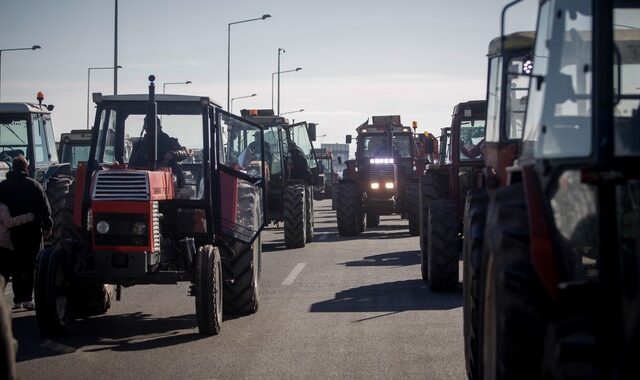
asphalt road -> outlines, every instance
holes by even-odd
[[[19,376],[24,379],[115,378],[131,379],[150,378],[158,379],[321,378],[380,378],[465,379],[462,327],[462,292],[432,293],[420,278],[418,239],[409,235],[405,222],[396,217],[384,217],[380,225],[357,238],[338,237],[334,214],[328,201],[316,202],[316,240],[303,249],[289,250],[284,249],[282,229],[270,228],[263,235],[263,263],[261,283],[261,302],[258,314],[224,321],[220,336],[202,338],[196,328],[194,299],[187,296],[188,285],[140,286],[123,289],[123,300],[114,304],[107,315],[74,322],[66,335],[56,340],[42,340],[39,336],[33,312],[19,311],[13,313],[14,333],[19,342],[18,363]]]

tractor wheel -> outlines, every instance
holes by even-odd
[[[222,284],[222,273],[221,260],[218,248],[210,245],[206,245],[200,249],[196,256],[195,279],[194,283],[195,293],[195,303],[198,329],[200,334],[205,335],[216,335],[220,332],[222,321],[222,299],[223,295]]]
[[[426,257],[427,253],[428,208],[430,202],[437,199],[444,199],[448,198],[449,191],[448,176],[446,173],[437,171],[427,171],[424,176],[419,179],[419,224],[420,244],[421,254]]]
[[[410,182],[407,188],[407,197],[406,201],[407,209],[407,213],[409,225],[409,231],[412,236],[418,236],[420,233],[419,210],[419,184],[416,182]]]
[[[339,184],[337,194],[337,217],[338,231],[340,236],[356,236],[365,229],[362,225],[363,220],[362,205],[362,196],[357,184],[349,182]]]
[[[233,251],[228,252],[223,262],[224,292],[224,311],[226,315],[247,315],[255,313],[258,309],[259,305],[259,286],[261,255],[261,238],[259,235],[250,247],[239,243],[235,244],[240,253],[234,255]]]
[[[0,298],[0,378],[5,379],[17,379],[16,370],[16,356],[15,341],[12,333],[11,314],[11,307],[7,301],[4,292]],[[4,289],[6,284],[4,278],[0,276],[0,289]]]
[[[484,242],[483,279],[481,313],[482,334],[481,339],[482,371],[484,379],[536,379],[541,377],[544,340],[548,320],[551,300],[535,271],[531,260],[529,227],[526,202],[522,184],[516,184],[498,190],[491,194],[487,215]]]
[[[283,195],[284,217],[284,235],[285,245],[289,248],[301,248],[305,246],[306,240],[306,197],[305,185],[287,185]]]
[[[41,333],[44,337],[59,335],[63,333],[71,320],[71,316],[68,293],[69,287],[68,269],[63,251],[52,248],[47,248],[40,252],[36,259],[34,294],[36,320]]]
[[[487,191],[483,189],[467,195],[465,206],[463,234],[463,306],[465,349],[466,368],[469,379],[478,379],[480,375],[479,371],[480,359],[479,353],[480,341],[480,333],[479,314],[482,261],[482,250],[487,207],[489,198]]]
[[[50,239],[50,245],[57,248],[61,245],[64,234],[65,226],[68,222],[68,212],[66,204],[71,189],[70,188],[74,181],[67,177],[51,177],[47,183],[46,193],[51,209],[51,217],[53,221],[52,232]],[[71,205],[71,211],[73,206]]]
[[[367,228],[371,227],[375,227],[379,226],[380,222],[380,216],[376,214],[372,213],[367,213],[366,216],[366,226]]]
[[[458,243],[458,224],[456,206],[454,202],[449,200],[437,200],[430,202],[429,206],[428,227],[427,235],[428,237],[428,252],[427,256],[428,268],[428,281],[430,286],[433,291],[448,291],[456,289],[458,285],[459,260]]]
[[[312,242],[314,238],[314,196],[313,198],[314,190],[312,186],[307,186],[308,191],[305,201],[306,199],[306,243]]]

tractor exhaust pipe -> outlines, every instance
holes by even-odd
[[[151,170],[157,170],[157,104],[155,100],[155,76],[151,74],[148,78],[150,82],[149,87],[149,97],[145,121],[147,154],[147,161],[149,164]]]

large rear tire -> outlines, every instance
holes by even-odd
[[[367,228],[371,227],[375,227],[379,226],[380,222],[380,215],[373,213],[367,213],[366,216],[366,226]]]
[[[67,177],[52,177],[47,181],[46,193],[51,209],[51,216],[53,223],[51,236],[49,240],[50,244],[46,244],[57,248],[61,246],[63,236],[66,236],[65,231],[68,227],[69,222],[73,222],[69,217],[69,209],[67,205],[70,200],[69,194],[72,190],[73,182],[71,178]],[[71,202],[71,215],[72,216],[73,205]]]
[[[216,335],[220,332],[222,321],[223,304],[222,275],[221,258],[217,247],[206,245],[200,249],[196,256],[195,279],[194,283],[195,293],[195,303],[198,329],[200,334],[205,335]]]
[[[456,289],[458,285],[459,264],[458,237],[459,230],[456,206],[454,202],[449,200],[437,200],[430,202],[429,206],[428,227],[427,235],[428,237],[428,252],[427,256],[428,264],[428,281],[430,286],[433,291],[448,291]]]
[[[356,236],[363,230],[363,226],[362,195],[357,184],[350,182],[345,183],[340,183],[338,186],[337,197],[337,217],[338,231],[340,236]]]
[[[427,171],[424,176],[419,179],[419,223],[420,245],[421,253],[426,259],[427,255],[427,243],[428,215],[429,205],[431,201],[438,199],[445,199],[449,198],[448,176],[446,172],[436,171]],[[427,269],[426,266],[422,271],[426,273]]]
[[[526,201],[522,184],[515,184],[498,190],[491,194],[486,223],[484,245],[483,281],[481,315],[482,334],[481,338],[482,370],[484,379],[537,379],[542,377],[542,364],[544,340],[548,319],[551,300],[535,271],[531,259],[529,226]]]
[[[260,293],[259,284],[261,256],[261,238],[259,235],[254,241],[252,245],[248,247],[240,244],[235,245],[243,251],[235,255],[231,251],[225,258],[223,265],[224,275],[224,311],[226,315],[248,315],[257,312],[259,305]]]
[[[412,236],[419,236],[420,232],[420,225],[419,202],[419,182],[410,182],[407,188],[407,197],[406,202],[407,208],[407,212],[409,227],[409,231]]]
[[[305,186],[300,183],[295,185],[287,185],[283,195],[284,217],[284,238],[286,247],[291,248],[301,248],[305,246],[306,242],[306,196]]]
[[[71,312],[68,295],[69,287],[68,269],[66,265],[66,259],[63,251],[52,248],[47,248],[40,252],[36,259],[34,291],[36,320],[42,336],[47,337],[61,335],[66,329],[71,319]]]
[[[481,377],[479,371],[480,365],[480,312],[480,297],[482,258],[486,212],[489,198],[486,190],[483,189],[467,195],[465,206],[463,234],[463,307],[465,348],[466,370],[469,379],[477,379]]]
[[[308,243],[313,241],[314,237],[314,197],[313,199],[314,190],[312,186],[307,186],[306,207],[306,242]]]

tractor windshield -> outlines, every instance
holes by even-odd
[[[592,149],[592,128],[591,123],[592,101],[592,54],[591,50],[592,18],[590,2],[575,2],[561,3],[551,0],[541,5],[534,54],[533,78],[530,82],[529,98],[525,128],[523,155],[529,155],[532,148],[534,156],[544,158],[583,157],[590,156]]]
[[[388,136],[385,134],[371,134],[362,136],[362,154],[364,158],[388,158],[392,155],[388,148]]]
[[[614,74],[614,85],[621,84],[621,88],[613,88],[618,101],[614,109],[615,141],[615,154],[621,156],[640,156],[640,18],[640,8],[635,8],[614,9],[614,40],[616,48],[616,54]]]
[[[460,152],[459,156],[460,160],[473,160],[482,158],[481,145],[484,140],[485,130],[485,119],[477,119],[475,120],[462,120],[460,126]]]
[[[234,169],[247,173],[253,177],[262,177],[262,171],[261,164],[264,151],[266,155],[271,155],[269,151],[265,150],[263,143],[264,136],[262,130],[258,127],[239,119],[232,118],[231,116],[223,115],[222,119],[223,127],[227,135],[227,149],[224,164]]]
[[[72,169],[77,169],[79,162],[86,162],[88,159],[90,151],[90,141],[85,143],[63,143],[63,146],[61,150],[61,162],[69,163]]]
[[[281,136],[280,138],[281,127],[277,126],[273,126],[264,131],[265,145],[265,161],[269,168],[270,175],[280,175],[282,172],[281,148],[280,144]]]
[[[313,150],[313,146],[308,134],[307,129],[307,123],[301,123],[299,124],[295,124],[290,127],[291,138],[292,142],[296,144],[304,153],[306,157],[308,162],[309,168],[313,168],[317,167],[317,163],[315,159],[315,155]]]
[[[394,156],[398,156],[401,158],[413,158],[412,151],[412,143],[411,134],[393,134],[393,142]]]
[[[5,114],[0,116],[0,160],[10,163],[13,158],[18,155],[25,155],[27,158],[29,153],[28,149],[28,134],[27,130],[28,126],[28,115],[24,114]]]

